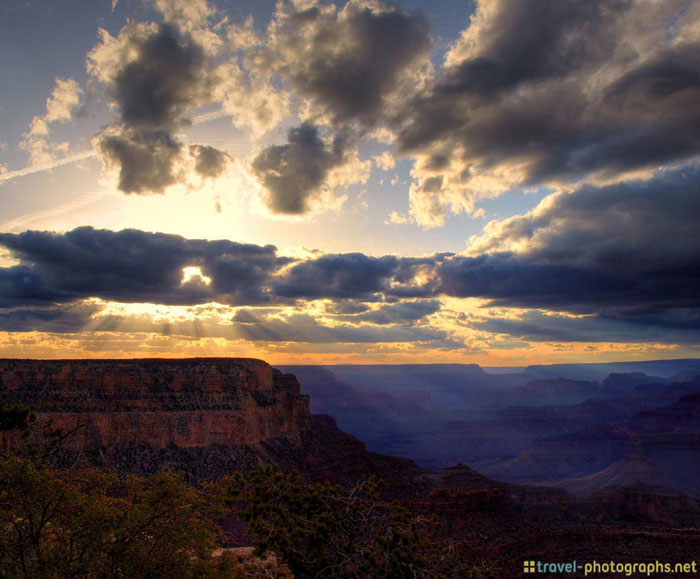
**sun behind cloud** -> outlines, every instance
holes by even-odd
[[[387,2],[281,2],[273,6],[160,0],[89,7],[79,19],[71,8],[53,13],[46,3],[19,5],[6,14],[36,23],[24,46],[0,52],[0,61],[19,71],[16,84],[3,86],[0,193],[4,213],[0,233],[0,353],[17,356],[28,347],[45,356],[200,355],[255,355],[279,362],[312,360],[367,362],[440,361],[508,365],[578,360],[693,356],[700,346],[699,200],[700,7],[690,0],[556,1],[537,3],[527,0],[440,4],[429,12]],[[55,59],[33,57],[32,34],[55,38]]]

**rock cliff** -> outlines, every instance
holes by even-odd
[[[149,447],[153,449],[251,445],[292,432],[310,429],[309,398],[300,394],[300,385],[292,374],[283,374],[262,361],[251,359],[197,359],[85,360],[0,360],[0,403],[7,405],[18,404],[29,406],[41,418],[50,418],[55,426],[68,430],[79,427],[75,434],[77,444],[83,452],[108,451],[137,447]]]
[[[588,497],[571,495],[558,488],[518,486],[496,482],[461,464],[431,472],[406,459],[369,452],[363,442],[339,429],[331,416],[309,415],[309,398],[301,394],[295,376],[281,373],[262,361],[243,359],[170,360],[68,360],[58,361],[0,360],[0,403],[29,405],[40,416],[68,429],[78,426],[75,450],[95,463],[123,472],[152,473],[166,467],[185,471],[192,480],[203,480],[249,469],[262,462],[298,469],[304,479],[353,485],[364,475],[374,475],[386,481],[385,498],[397,499],[415,511],[439,515],[441,532],[452,539],[468,541],[475,564],[498,561],[499,576],[514,577],[522,572],[522,561],[547,556],[551,560],[616,558],[622,560],[685,561],[700,545],[700,500],[678,492],[639,484],[607,488]],[[690,395],[670,407],[639,414],[630,422],[641,430],[666,435],[670,425],[686,434],[697,421],[698,398]],[[228,516],[225,523],[229,544],[250,544],[241,522]]]

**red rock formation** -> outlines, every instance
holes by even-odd
[[[83,451],[146,446],[158,449],[174,446],[181,448],[208,447],[214,445],[250,445],[288,433],[306,430],[310,427],[309,398],[300,394],[300,385],[294,376],[283,374],[262,361],[250,359],[200,359],[78,360],[0,360],[0,403],[28,405],[41,418],[50,418],[55,426],[69,430],[80,426],[76,433],[76,442]]]

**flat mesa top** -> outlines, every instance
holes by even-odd
[[[38,360],[10,359],[0,360],[0,403],[27,405],[39,411],[62,411],[149,410],[202,408],[215,409],[235,408],[240,406],[245,398],[251,395],[263,406],[273,402],[267,399],[280,391],[299,396],[299,385],[295,378],[284,375],[262,360],[242,358],[204,358],[176,359],[165,359],[69,360]]]

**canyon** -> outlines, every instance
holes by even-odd
[[[366,429],[381,440],[381,426],[389,423],[406,434],[413,423],[414,436],[437,445],[432,452],[444,452],[448,442],[465,444],[466,427],[476,427],[468,441],[493,439],[502,446],[516,438],[527,451],[523,456],[513,447],[511,474],[541,447],[552,456],[573,457],[571,448],[601,441],[595,452],[600,468],[616,467],[620,452],[629,459],[630,439],[638,451],[658,462],[671,447],[670,459],[685,469],[699,452],[685,443],[698,428],[698,385],[693,376],[683,382],[639,376],[613,376],[603,383],[579,381],[569,405],[560,405],[567,380],[521,376],[489,377],[473,367],[425,369],[423,377],[408,369],[389,369],[395,380],[388,391],[379,391],[381,372],[375,374],[376,383],[364,391],[322,367],[300,367],[301,380],[262,361],[247,359],[198,358],[194,359],[88,360],[0,360],[0,405],[28,405],[40,420],[51,420],[53,425],[71,432],[72,458],[121,472],[154,473],[164,467],[182,470],[195,483],[272,462],[286,469],[297,469],[308,482],[328,480],[350,486],[369,474],[386,481],[385,497],[397,499],[414,511],[439,516],[446,536],[472,544],[474,560],[497,562],[505,576],[520,576],[523,559],[590,559],[606,556],[622,559],[677,561],[700,549],[700,505],[694,484],[698,471],[690,468],[688,485],[680,490],[658,486],[650,476],[639,482],[632,475],[619,478],[610,473],[600,481],[570,479],[568,487],[575,495],[542,478],[536,485],[518,484],[504,475],[503,461],[493,465],[487,476],[462,463],[429,470],[408,458],[373,452],[328,414],[313,414],[311,409],[326,410],[360,430]],[[489,418],[448,422],[444,433],[433,429],[438,408],[471,405],[496,412]],[[519,401],[524,392],[544,392],[541,405],[501,407],[497,400]],[[233,522],[229,528],[231,544],[246,545],[246,535]],[[401,390],[401,376],[413,376],[413,389]],[[427,397],[421,384],[430,379],[434,391]],[[587,398],[591,391],[604,394],[598,401]],[[527,466],[520,475],[532,476],[532,467]],[[456,449],[447,449],[446,457],[459,455]],[[555,433],[574,428],[577,435]],[[463,381],[471,377],[475,381],[471,389]]]
[[[300,384],[294,375],[281,372],[261,360],[234,358],[196,358],[184,359],[77,360],[0,360],[0,405],[7,407],[19,405],[30,408],[38,420],[69,433],[63,462],[82,460],[121,472],[151,474],[164,467],[185,471],[192,480],[204,480],[252,468],[260,463],[273,462],[287,468],[296,468],[309,480],[331,479],[352,484],[364,474],[372,474],[398,482],[392,488],[392,495],[413,495],[427,472],[409,460],[368,452],[364,443],[338,429],[333,417],[309,413],[309,396],[300,393]]]

